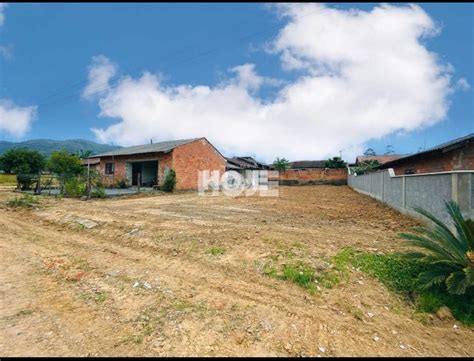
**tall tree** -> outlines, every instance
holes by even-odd
[[[375,156],[376,154],[374,150],[372,149],[374,148],[369,148],[365,150],[364,155],[367,156]]]
[[[394,148],[392,145],[387,145],[386,150],[384,154],[384,155],[388,155],[393,154],[395,153]]]
[[[59,151],[54,151],[51,156],[48,162],[48,168],[50,171],[59,175],[61,179],[61,185],[63,188],[65,180],[69,179],[72,177],[79,175],[84,172],[84,168],[82,164],[81,160],[78,155],[72,154],[65,150]]]
[[[42,154],[35,150],[24,148],[12,148],[5,152],[0,158],[0,169],[7,173],[15,173],[17,180],[17,188],[22,190],[29,189],[34,179],[45,167],[45,159]]]
[[[332,158],[328,159],[325,163],[325,166],[328,168],[345,168],[347,165],[347,163],[343,161],[340,157],[334,157],[331,159]]]
[[[283,171],[289,168],[289,162],[287,159],[283,158],[281,158],[281,159],[277,157],[275,161],[273,162],[273,166],[276,170],[281,171]]]

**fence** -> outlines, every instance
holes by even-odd
[[[280,185],[296,185],[319,184],[327,184],[338,185],[347,184],[347,168],[317,168],[315,169],[289,169],[284,171],[280,171],[278,177],[270,177],[269,180],[278,180]]]
[[[379,200],[404,213],[422,219],[412,208],[417,207],[424,208],[445,221],[449,220],[449,216],[446,211],[445,202],[450,200],[457,201],[464,216],[468,218],[474,218],[474,171],[470,170],[445,172],[395,176],[393,168],[382,171],[360,175],[348,174],[348,185],[355,190]]]

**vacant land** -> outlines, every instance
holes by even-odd
[[[331,258],[347,246],[377,254],[403,249],[397,234],[415,225],[413,221],[346,187],[308,186],[280,188],[280,198],[238,197],[199,197],[194,194],[161,195],[90,201],[45,199],[37,209],[0,209],[0,354],[5,355],[252,355],[397,356],[474,355],[474,330],[449,317],[433,317],[422,323],[416,316],[413,306],[364,273],[352,268],[348,276],[332,288],[316,287],[313,292],[294,283],[272,277],[265,270],[301,260],[322,272],[331,266]],[[12,191],[6,188],[0,192],[0,202],[13,197]]]

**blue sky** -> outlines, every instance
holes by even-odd
[[[64,139],[81,138],[125,144],[133,144],[145,138],[148,132],[126,139],[125,130],[114,132],[106,129],[115,123],[130,121],[140,116],[109,108],[101,108],[100,103],[106,96],[90,99],[82,96],[94,56],[102,55],[115,64],[117,81],[126,76],[138,81],[145,70],[158,77],[161,83],[171,88],[184,84],[189,87],[203,85],[213,88],[233,78],[231,68],[244,64],[254,64],[258,76],[265,80],[256,90],[246,86],[246,91],[262,103],[275,101],[280,90],[305,75],[305,69],[286,70],[282,60],[283,49],[293,49],[294,44],[282,45],[278,51],[268,51],[269,46],[288,22],[288,17],[279,17],[276,10],[261,4],[15,4],[3,8],[4,20],[0,30],[0,45],[4,50],[0,57],[0,99],[6,99],[19,107],[37,106],[36,114],[30,128],[22,134],[9,132],[0,128],[0,140],[18,140],[38,138]],[[392,144],[397,153],[412,153],[423,147],[429,147],[474,131],[473,83],[474,79],[474,4],[419,4],[440,31],[436,36],[423,38],[419,41],[429,52],[436,53],[440,63],[451,65],[451,86],[453,93],[445,96],[447,113],[430,126],[429,119],[420,120],[420,126],[413,130],[388,130],[383,134],[360,135],[354,140],[359,148],[346,151],[348,158],[368,146],[383,154],[387,144]],[[240,137],[243,141],[226,149],[227,137],[219,135],[226,130],[215,131],[208,137],[227,153],[250,153],[268,159],[274,156],[296,157],[309,159],[327,154],[318,148],[313,151],[309,139],[306,147],[290,153],[299,144],[297,131],[308,132],[310,128],[289,129],[288,145],[282,146],[285,134],[271,145],[252,146],[255,142],[245,142],[246,134],[236,125],[228,125],[241,115],[228,119],[224,117],[220,126],[238,131],[232,138]],[[216,123],[200,125],[201,134],[189,130],[184,122],[180,132],[174,133],[161,125],[155,132],[152,121],[142,124],[137,118],[137,127],[149,127],[155,141],[183,135],[207,135],[207,128],[214,129]],[[329,8],[341,10],[352,8],[370,11],[376,4],[329,5]],[[326,16],[323,12],[301,10],[308,21],[320,21]],[[314,133],[314,142],[318,143],[318,128],[333,120],[330,113],[311,129]],[[158,121],[179,123],[183,116],[168,112]],[[338,133],[338,145],[350,147]],[[101,137],[90,128],[106,130]],[[258,128],[260,138],[266,138],[265,132]],[[291,116],[281,121],[292,123]],[[101,110],[109,115],[98,116]],[[300,120],[310,122],[311,116]],[[336,146],[329,151],[337,154]],[[301,15],[293,15],[296,22]],[[212,107],[213,99],[205,107]],[[359,130],[350,128],[353,134]]]

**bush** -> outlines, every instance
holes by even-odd
[[[87,187],[84,181],[83,181],[77,177],[74,177],[69,179],[65,181],[64,186],[64,193],[68,196],[75,197],[79,197],[87,194]]]
[[[34,183],[34,179],[33,175],[29,174],[17,174],[16,178],[21,190],[27,190],[31,189],[32,184]]]
[[[456,232],[451,231],[448,225],[427,211],[419,208],[414,209],[434,223],[434,227],[413,227],[417,234],[409,233],[402,233],[401,237],[405,239],[412,245],[425,252],[411,252],[406,255],[427,264],[427,269],[418,275],[420,288],[427,289],[436,285],[445,285],[449,293],[463,295],[470,288],[474,288],[474,220],[465,220],[456,202],[446,202],[447,211],[451,218]]]
[[[44,156],[37,151],[25,148],[14,148],[10,149],[0,156],[0,169],[7,173],[13,173],[17,174],[17,188],[24,190],[29,189],[33,181],[33,177],[43,170],[45,163]]]
[[[173,169],[169,169],[166,173],[165,175],[165,179],[162,188],[162,190],[166,192],[173,192],[174,189],[176,185],[177,180],[176,179],[176,174],[174,170]]]
[[[420,286],[419,279],[420,274],[430,270],[431,266],[425,262],[408,257],[402,254],[395,254],[377,255],[365,253],[354,254],[352,262],[355,267],[377,279],[389,289],[402,295],[409,301],[414,301],[415,307],[417,312],[424,312],[433,313],[443,306],[447,306],[451,311],[454,317],[465,324],[470,325],[474,325],[474,289],[468,289],[464,295],[460,295],[450,294],[444,284],[436,285],[427,289]]]
[[[325,167],[330,168],[334,168],[336,169],[341,168],[345,168],[347,167],[347,163],[343,161],[340,157],[335,157],[328,159],[325,163]]]
[[[95,187],[91,192],[91,198],[106,198],[106,194],[104,188],[102,187]]]
[[[31,208],[36,206],[39,204],[39,200],[35,197],[29,194],[24,194],[21,198],[17,197],[13,199],[8,200],[6,204],[9,207],[15,208],[19,207],[24,208]]]
[[[123,189],[128,188],[127,180],[124,178],[121,179],[116,182],[116,187]]]

